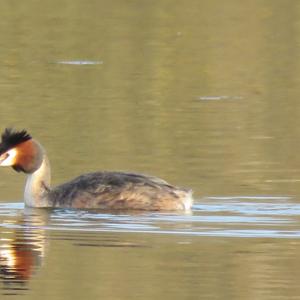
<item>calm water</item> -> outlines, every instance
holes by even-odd
[[[225,2],[192,0],[188,1],[91,1],[75,0],[17,1],[11,0],[0,3],[0,128],[11,126],[25,128],[46,147],[51,161],[54,186],[84,172],[99,170],[127,170],[156,175],[173,183],[194,189],[196,201],[192,212],[187,214],[145,213],[120,213],[89,211],[24,209],[22,199],[24,176],[4,167],[0,172],[0,299],[165,299],[300,299],[300,155],[300,3],[289,0],[285,1],[273,0],[244,2],[231,0]]]

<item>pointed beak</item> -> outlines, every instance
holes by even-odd
[[[1,166],[3,161],[5,161],[5,159],[10,155],[7,153],[8,152],[4,153],[1,155],[0,156],[0,166]]]

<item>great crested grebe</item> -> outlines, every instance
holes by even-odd
[[[0,147],[0,166],[10,166],[15,170],[24,172],[27,176],[24,194],[25,205],[31,207],[52,207],[75,208],[124,209],[125,210],[129,209],[140,210],[190,210],[193,200],[191,191],[182,189],[171,185],[162,179],[151,176],[139,174],[120,172],[99,172],[84,174],[68,182],[53,188],[50,187],[50,165],[44,148],[24,130],[20,131],[15,131],[12,129],[8,128],[2,133]]]

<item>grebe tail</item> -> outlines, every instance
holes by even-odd
[[[118,209],[125,210],[129,209],[142,210],[162,210],[166,211],[183,210],[190,210],[193,202],[192,194],[191,190],[187,190],[176,187],[159,178],[140,174],[121,172],[99,172],[84,174],[70,181],[58,186],[50,188],[50,165],[45,149],[24,130],[18,132],[11,129],[5,129],[1,137],[0,150],[0,166],[10,166],[15,170],[19,172],[24,172],[27,176],[24,193],[24,197],[25,205],[31,207],[49,207],[111,209],[111,210]]]

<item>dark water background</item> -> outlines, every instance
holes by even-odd
[[[54,186],[82,173],[97,170],[124,170],[156,175],[176,184],[193,189],[196,201],[192,212],[187,214],[165,213],[111,213],[87,211],[58,210],[50,211],[24,209],[22,202],[24,176],[4,168],[0,170],[0,299],[231,299],[299,299],[300,259],[300,143],[300,4],[296,1],[192,1],[84,1],[80,0],[22,1],[9,0],[0,2],[0,127],[13,126],[26,129],[45,146],[51,161]]]

